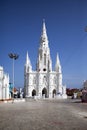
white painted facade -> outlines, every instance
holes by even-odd
[[[87,89],[87,81],[86,79],[83,83],[83,88],[86,89]]]
[[[52,67],[52,62],[51,58],[49,44],[47,43],[49,43],[46,30],[45,22],[43,22],[43,26],[40,40],[40,46],[39,48],[37,62],[36,67],[36,71],[34,71],[33,72],[32,67],[29,56],[28,55],[28,51],[26,57],[26,62],[24,68],[24,89],[25,97],[32,97],[34,96],[40,98],[67,98],[66,91],[66,86],[63,86],[62,81],[62,75],[61,66],[58,54],[57,55],[55,67],[55,69],[53,72]]]
[[[9,75],[4,73],[3,67],[1,65],[0,67],[0,100],[10,99],[9,98]]]

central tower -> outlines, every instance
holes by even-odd
[[[47,43],[49,43],[47,35],[45,21],[43,21],[42,34],[41,32],[40,43],[39,52],[37,62],[37,71],[40,72],[48,72],[52,71],[52,63],[50,53],[49,44]]]

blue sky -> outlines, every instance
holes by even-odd
[[[39,43],[42,27],[42,23],[44,18],[46,23],[47,32],[51,54],[53,65],[53,70],[55,65],[56,55],[58,51],[62,67],[63,77],[63,84],[66,84],[67,87],[81,87],[84,80],[87,79],[87,34],[84,30],[87,25],[87,0],[0,0],[0,66],[4,66],[4,71],[10,75],[10,80],[12,83],[12,60],[8,57],[8,53],[12,52],[15,53],[19,54],[19,59],[15,61],[15,86],[19,87],[23,87],[24,85],[24,67],[26,55],[27,50],[28,51],[31,62],[34,71],[36,67],[36,62],[38,53]]]

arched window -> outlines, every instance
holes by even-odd
[[[46,54],[44,54],[44,65],[46,65]]]
[[[40,60],[42,60],[42,51],[40,49]]]
[[[45,75],[43,78],[43,84],[47,85],[47,77]]]
[[[53,82],[55,85],[56,83],[56,77],[54,77]]]
[[[46,76],[43,77],[43,82],[46,82],[47,80]]]
[[[36,78],[34,76],[33,80],[33,84],[36,84]]]
[[[29,72],[29,65],[27,68],[27,72]]]

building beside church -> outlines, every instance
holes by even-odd
[[[0,66],[0,100],[4,100],[9,99],[9,75],[5,73],[4,74],[4,70],[2,66]]]
[[[87,81],[86,79],[83,83],[83,88],[86,89],[87,89]]]
[[[39,47],[37,60],[36,67],[36,71],[34,71],[33,72],[32,67],[29,56],[28,55],[28,51],[26,57],[26,62],[24,68],[24,93],[25,97],[32,97],[34,96],[40,98],[67,98],[66,91],[66,86],[63,86],[62,81],[62,73],[61,66],[58,54],[57,54],[55,66],[54,72],[52,69],[52,61],[50,53],[49,43],[46,30],[45,22],[43,22],[42,32],[41,34],[40,41],[40,45]]]

